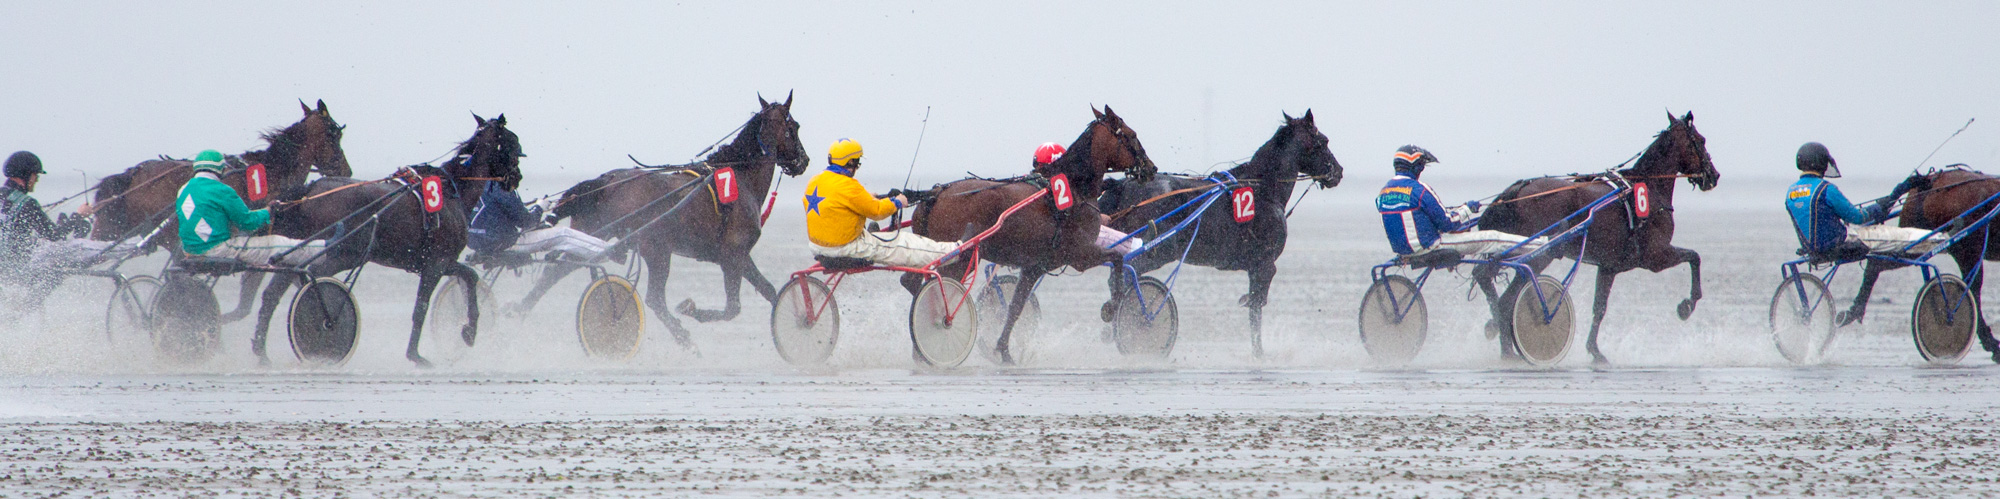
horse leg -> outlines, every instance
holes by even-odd
[[[251,313],[252,305],[257,297],[257,290],[261,287],[266,276],[262,273],[254,272],[245,274],[241,280],[241,285],[237,302],[234,309],[220,316],[219,323],[224,324],[230,324],[245,318]]]
[[[427,316],[430,300],[441,279],[444,270],[438,265],[428,265],[419,273],[420,279],[412,317],[413,323],[406,350],[406,358],[421,368],[428,368],[433,365],[419,354],[419,344],[424,323]]]
[[[1622,271],[1601,266],[1597,268],[1596,285],[1592,313],[1592,325],[1586,344],[1588,352],[1592,355],[1594,365],[1609,365],[1608,359],[1600,352],[1598,340],[1602,321],[1608,308],[1608,301],[1617,275]],[[1683,310],[1691,311],[1692,307],[1691,302],[1683,302]],[[1686,319],[1686,313],[1682,313],[1682,318]],[[1696,291],[1697,297],[1700,291]]]
[[[258,359],[260,366],[269,366],[269,361],[266,352],[267,335],[271,320],[285,293],[290,288],[297,277],[288,273],[280,273],[270,277],[270,281],[264,290],[257,313],[257,318],[251,343],[251,349]]]
[[[1501,297],[1494,283],[1497,276],[1497,269],[1490,265],[1480,265],[1473,270],[1472,275],[1474,280],[1487,300],[1492,316],[1484,327],[1486,335],[1489,340],[1498,336],[1504,327],[1499,322]]]
[[[467,298],[467,324],[462,325],[461,338],[468,347],[472,346],[476,341],[480,311],[478,304],[479,297],[478,293],[480,278],[479,273],[474,269],[461,263],[453,262],[447,271],[460,279],[467,287],[465,291]]]
[[[1002,331],[996,342],[996,352],[1003,365],[1012,365],[1016,363],[1011,354],[1011,335],[1019,317],[1024,309],[1027,302],[1033,295],[1032,291],[1048,270],[1043,268],[1025,268],[1021,274],[1015,289],[1015,294],[1010,298],[1008,312]]]
[[[1239,301],[1244,306],[1248,308],[1251,328],[1251,340],[1254,357],[1261,358],[1265,355],[1261,336],[1262,324],[1262,310],[1268,301],[1268,292],[1276,271],[1275,263],[1271,260],[1249,271],[1250,289]]]
[[[1872,294],[1872,290],[1881,274],[1888,268],[1875,260],[1869,260],[1864,265],[1863,276],[1856,295],[1849,309],[1836,314],[1835,320],[1838,327],[1844,327],[1850,324],[1861,322],[1865,316],[1868,301]]]
[[[507,315],[517,317],[525,316],[553,286],[566,276],[585,267],[578,265],[558,262],[545,267],[539,275],[535,284],[528,294],[519,302],[507,308]]]
[[[1681,262],[1686,263],[1689,267],[1691,275],[1691,287],[1690,296],[1678,305],[1676,311],[1680,320],[1686,321],[1695,310],[1698,302],[1703,297],[1701,282],[1701,258],[1697,252],[1683,248],[1673,247]],[[1597,315],[1602,316],[1601,310]]]
[[[756,265],[753,259],[746,256],[743,261],[745,268],[742,275],[762,297],[775,306],[777,297],[777,290]]]
[[[663,322],[669,330],[677,344],[685,348],[693,348],[691,334],[667,306],[664,288],[671,271],[671,253],[664,250],[658,251],[644,251],[647,269],[647,290],[645,302]]]
[[[1983,262],[1978,255],[1966,255],[1971,259],[1969,263],[1954,251],[1954,258],[1958,261],[1962,276],[1966,277],[1966,283],[1974,298],[1974,304],[1982,303],[1984,274],[1983,269]],[[2000,341],[1996,341],[1987,322],[1982,315],[1976,329],[1976,334],[1981,347],[1990,354],[1990,358],[1996,363],[2000,363]]]
[[[742,268],[740,262],[732,260],[723,262],[720,266],[723,271],[722,281],[725,306],[721,311],[698,308],[692,298],[686,299],[676,307],[676,311],[692,318],[698,322],[705,323],[734,319],[740,312],[740,290],[742,279]]]

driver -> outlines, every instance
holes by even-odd
[[[5,184],[0,187],[0,265],[4,265],[8,273],[16,275],[51,268],[81,268],[131,251],[132,245],[126,244],[113,251],[106,251],[112,243],[80,238],[88,233],[90,225],[85,216],[62,214],[53,222],[40,204],[31,194],[37,186],[40,175],[46,173],[38,156],[28,151],[17,151],[7,159],[4,166]]]
[[[863,233],[865,220],[882,220],[909,204],[907,197],[899,193],[885,198],[874,197],[853,177],[861,165],[862,147],[855,141],[843,138],[831,145],[828,155],[829,163],[825,171],[814,177],[805,188],[803,200],[810,250],[817,256],[865,259],[879,265],[920,267],[942,258],[956,248],[958,244],[935,241],[918,235],[906,228],[896,228],[886,237]]]
[[[1525,237],[1494,230],[1474,230],[1477,220],[1471,216],[1478,207],[1476,201],[1447,209],[1441,205],[1433,191],[1418,179],[1427,165],[1438,162],[1437,156],[1420,147],[1407,145],[1398,149],[1393,160],[1395,174],[1378,195],[1377,204],[1390,245],[1397,254],[1411,257],[1422,256],[1441,249],[1449,249],[1467,257],[1489,257],[1527,241]],[[1538,239],[1521,246],[1517,253],[1530,252],[1544,244],[1544,240]]]
[[[1799,180],[1788,189],[1785,206],[1792,219],[1804,253],[1813,256],[1843,260],[1859,258],[1867,254],[1922,254],[1947,241],[1951,235],[1943,231],[1927,240],[1923,238],[1932,231],[1884,224],[1890,217],[1888,205],[1910,189],[1908,180],[1894,188],[1889,196],[1858,205],[1849,202],[1837,187],[1826,179],[1842,177],[1837,164],[1827,148],[1818,142],[1807,142],[1798,149],[1795,160],[1797,168],[1802,172]],[[1911,242],[1924,241],[1910,248]]]
[[[478,253],[510,251],[530,254],[548,250],[556,255],[588,262],[596,260],[610,246],[607,242],[580,231],[567,227],[545,226],[538,205],[536,210],[528,209],[516,191],[520,179],[516,177],[503,181],[488,181],[468,224],[468,246]]]
[[[301,241],[277,235],[250,235],[270,225],[271,215],[268,209],[250,210],[234,189],[220,180],[225,158],[216,150],[204,150],[196,156],[192,166],[196,174],[179,190],[174,206],[179,225],[178,234],[183,249],[187,254],[242,261],[254,265],[275,265],[274,256],[299,245]],[[325,241],[313,241],[286,256],[282,263],[291,266],[301,266],[324,249]]]

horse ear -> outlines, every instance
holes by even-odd
[[[1691,110],[1687,112],[1681,119],[1681,121],[1691,124],[1692,118],[1692,114]]]
[[[498,116],[493,121],[499,125],[504,127],[507,123],[504,113],[503,113]]]
[[[1300,119],[1301,119],[1308,123],[1314,123],[1314,116],[1312,110],[1309,108],[1305,113]]]
[[[471,113],[474,118],[477,124],[482,127],[486,124],[487,120],[475,113]]]
[[[1668,117],[1671,123],[1677,123],[1680,121],[1679,118],[1672,114],[1670,110],[1666,110],[1666,114]]]
[[[768,107],[769,103],[765,99],[761,97],[761,93],[758,93],[757,97],[759,101],[761,107]]]
[[[1091,107],[1093,113],[1096,118],[1101,119],[1106,115],[1095,106]]]
[[[1108,117],[1116,118],[1117,116],[1113,110],[1107,105],[1103,107],[1104,115]]]
[[[783,105],[788,111],[791,107],[793,96],[793,91],[788,89],[787,97]]]
[[[1294,120],[1288,113],[1281,110],[1281,115],[1284,117],[1285,121],[1290,122]]]
[[[324,115],[328,113],[328,110],[323,100],[317,100],[317,112]]]
[[[313,114],[314,112],[312,108],[301,100],[300,98],[299,103],[304,114],[309,115]]]

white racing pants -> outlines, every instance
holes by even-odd
[[[1120,254],[1129,254],[1145,244],[1143,239],[1135,237],[1122,243],[1117,243],[1129,234],[1114,229],[1107,225],[1101,225],[1095,243],[1100,247],[1115,251]]]
[[[105,261],[129,255],[137,250],[137,244],[128,241],[113,248],[111,242],[86,239],[71,239],[63,241],[45,243],[36,247],[30,257],[30,265],[34,268],[78,269],[92,266]]]
[[[1419,255],[1442,248],[1452,249],[1469,258],[1488,259],[1499,256],[1499,253],[1528,240],[1528,238],[1495,230],[1477,230],[1473,231],[1441,233],[1433,245],[1414,254]],[[1522,246],[1512,254],[1518,255],[1534,251],[1546,243],[1545,239],[1539,238]]]
[[[808,242],[812,252],[817,256],[860,258],[881,265],[912,267],[921,267],[941,258],[959,245],[954,243],[936,241],[914,234],[909,228],[892,232],[865,233],[848,244],[836,247],[827,247]]]
[[[322,240],[313,241],[298,250],[291,253],[281,262],[272,262],[271,258],[300,244],[299,240],[276,235],[251,236],[237,235],[199,256],[232,259],[254,265],[272,265],[301,266],[325,249],[326,242]]]
[[[1922,238],[1932,231],[1925,229],[1899,227],[1882,224],[1875,225],[1849,225],[1847,240],[1859,242],[1868,245],[1870,253],[1897,253],[1910,244]],[[1950,233],[1941,232],[1911,249],[1908,253],[1921,253],[1926,252],[1943,244],[1951,237]]]
[[[522,233],[509,251],[528,253],[537,253],[545,251],[558,251],[583,260],[592,260],[603,254],[610,247],[607,242],[577,230],[566,227],[549,227]]]

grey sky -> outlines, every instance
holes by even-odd
[[[1392,148],[1412,142],[1438,152],[1453,175],[1523,176],[1599,169],[1632,155],[1666,124],[1665,111],[1693,111],[1730,192],[1754,197],[1781,186],[1799,142],[1827,142],[1851,177],[1897,177],[1969,117],[1986,118],[1946,148],[1933,163],[1962,162],[2000,172],[2000,2],[1176,3],[850,3],[176,2],[10,2],[0,6],[0,63],[8,81],[0,95],[0,148],[41,153],[53,173],[43,197],[74,192],[84,173],[103,176],[160,153],[186,157],[205,147],[235,152],[258,146],[256,131],[296,120],[296,99],[323,99],[348,130],[344,144],[358,177],[381,177],[394,166],[431,160],[471,132],[470,112],[507,115],[528,152],[529,193],[553,192],[584,176],[628,164],[625,153],[658,162],[684,160],[746,119],[758,93],[777,100],[794,88],[806,145],[815,152],[840,136],[862,141],[872,160],[861,178],[879,190],[901,182],[927,105],[933,112],[917,173],[921,185],[971,172],[996,176],[1024,171],[1036,143],[1071,140],[1089,119],[1088,105],[1110,103],[1140,134],[1153,158],[1168,170],[1196,170],[1248,155],[1279,124],[1279,113],[1313,110],[1350,176],[1333,197],[1368,197],[1385,177]],[[1483,197],[1503,187],[1497,184],[1449,197]]]

